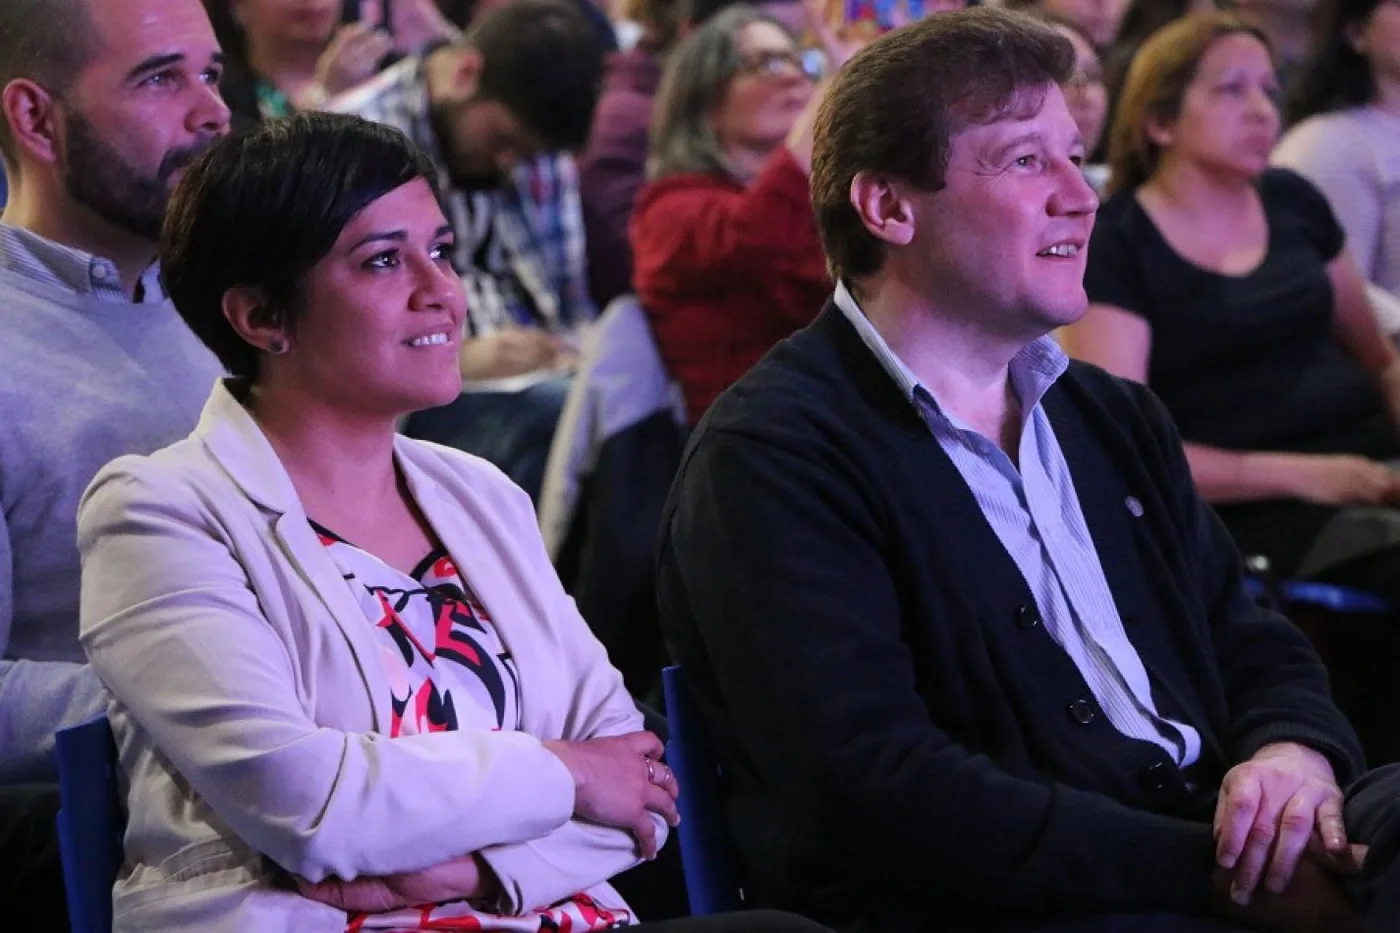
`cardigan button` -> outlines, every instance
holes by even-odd
[[[1017,608],[1015,615],[1015,622],[1018,627],[1024,629],[1031,629],[1037,627],[1041,622],[1041,618],[1036,608],[1032,605],[1024,605]]]
[[[1167,786],[1171,766],[1162,761],[1157,761],[1144,768],[1140,773],[1140,779],[1143,786],[1149,792],[1159,792]]]
[[[1074,721],[1082,725],[1087,725],[1091,723],[1098,717],[1093,703],[1085,699],[1077,699],[1069,704],[1068,711]]]

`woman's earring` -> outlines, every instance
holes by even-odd
[[[274,339],[268,346],[266,351],[275,356],[284,354],[287,350],[288,346],[286,342],[280,339]]]

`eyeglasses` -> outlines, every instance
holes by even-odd
[[[777,78],[789,73],[805,76],[807,73],[801,56],[794,50],[773,50],[753,53],[745,56],[741,56],[738,69],[740,73],[749,74],[765,78]]]

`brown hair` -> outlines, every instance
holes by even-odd
[[[1158,30],[1143,43],[1129,66],[1109,136],[1108,157],[1110,167],[1109,194],[1136,189],[1150,178],[1160,163],[1162,149],[1151,139],[1149,128],[1154,121],[1170,121],[1178,117],[1188,88],[1195,78],[1201,62],[1212,46],[1222,38],[1239,34],[1252,36],[1270,48],[1269,40],[1257,27],[1234,15],[1222,13],[1207,13],[1184,17]]]
[[[862,172],[898,179],[927,191],[941,190],[953,138],[970,124],[992,122],[1027,105],[1022,92],[1068,81],[1076,59],[1070,41],[1034,16],[987,7],[978,7],[929,17],[883,35],[861,51],[837,73],[818,112],[814,133],[811,197],[832,278],[863,277],[878,271],[883,261],[883,244],[867,231],[851,200],[851,184]]]

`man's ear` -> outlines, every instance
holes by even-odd
[[[244,286],[238,286],[228,290],[223,296],[222,309],[225,318],[237,334],[245,341],[258,349],[275,354],[283,352],[290,347],[291,342],[285,326],[270,308],[265,295],[260,289]]]
[[[484,65],[482,55],[478,50],[470,48],[462,48],[454,50],[457,57],[453,71],[453,80],[454,88],[460,96],[469,97],[475,94]]]
[[[425,64],[431,94],[435,102],[460,103],[471,100],[476,94],[483,65],[481,53],[474,49],[453,44],[440,47],[429,54]]]
[[[17,149],[36,160],[53,164],[59,161],[62,145],[59,129],[61,121],[57,112],[57,102],[47,90],[33,80],[17,78],[8,83],[0,93],[0,111],[8,124]]]
[[[900,246],[908,245],[913,239],[916,228],[915,215],[912,203],[899,182],[867,172],[859,172],[852,180],[850,190],[851,203],[868,232],[885,243]]]

